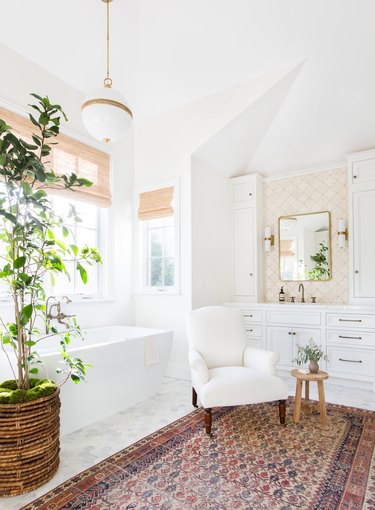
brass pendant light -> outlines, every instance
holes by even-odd
[[[131,111],[126,101],[121,94],[112,88],[112,80],[110,76],[110,3],[114,0],[100,0],[106,4],[106,76],[104,80],[104,87],[92,91],[85,99],[81,107],[81,112],[82,120],[88,132],[95,138],[108,143],[120,139],[129,127],[133,116]]]

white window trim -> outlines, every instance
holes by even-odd
[[[99,217],[98,222],[98,248],[103,260],[103,265],[99,265],[98,272],[98,292],[94,293],[72,293],[66,292],[62,294],[56,294],[57,299],[65,295],[74,302],[95,302],[112,301],[113,277],[112,260],[113,262],[113,221],[110,220],[113,216],[113,205],[108,209],[98,207],[98,213]],[[0,298],[0,306],[13,305],[12,295],[7,296],[9,297]],[[47,296],[55,294],[50,284],[48,275],[44,286]]]
[[[113,266],[114,256],[114,230],[113,221],[114,215],[112,202],[111,206],[107,209],[101,208],[100,212],[99,227],[99,250],[104,262],[99,269],[100,276],[99,292],[95,294],[72,294],[68,296],[75,302],[114,302],[114,270]],[[113,192],[114,166],[114,156],[115,152],[113,148],[107,145],[66,126],[60,126],[60,133],[64,134],[80,142],[106,153],[110,155],[110,188],[112,194]],[[7,109],[12,112],[24,117],[28,117],[27,111],[14,103],[0,96],[0,107]],[[13,301],[11,296],[8,298],[0,299],[0,307],[5,306],[13,306]]]
[[[180,178],[174,178],[155,182],[145,185],[139,185],[134,188],[134,196],[133,200],[134,206],[134,227],[135,247],[134,251],[135,269],[135,283],[134,281],[135,294],[156,295],[176,295],[180,294]],[[174,273],[175,285],[172,287],[150,287],[145,285],[146,279],[146,266],[144,229],[141,222],[138,217],[139,196],[143,192],[151,191],[170,186],[174,186],[174,214],[175,236],[175,256]]]

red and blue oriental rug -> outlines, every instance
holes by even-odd
[[[22,510],[102,510],[106,509],[117,510],[245,510],[298,510],[375,510],[375,465],[374,453],[375,431],[375,412],[328,404],[329,427],[325,429],[320,426],[319,415],[303,416],[300,424],[292,424],[292,401],[288,405],[287,426],[283,427],[278,424],[277,407],[270,404],[217,409],[213,417],[213,436],[209,437],[204,433],[203,412],[199,409],[136,443],[72,478],[32,503],[25,506]]]

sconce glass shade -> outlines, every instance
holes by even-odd
[[[130,125],[132,118],[132,113],[126,101],[121,94],[110,87],[106,86],[95,90],[86,97],[81,107],[81,114],[82,120],[87,130],[94,138],[107,143],[119,140],[124,134]]]
[[[268,253],[271,251],[272,237],[271,231],[271,227],[266,226],[264,229],[264,248],[266,253]]]
[[[343,249],[345,246],[347,235],[346,225],[345,220],[341,219],[339,219],[338,222],[338,244],[341,249]]]

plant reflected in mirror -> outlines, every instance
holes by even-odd
[[[280,217],[279,220],[279,256],[280,278],[283,281],[325,281],[331,279],[331,239],[330,213],[327,211],[322,212],[310,213]]]

